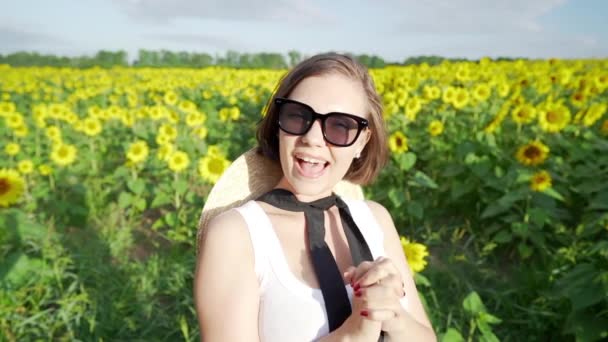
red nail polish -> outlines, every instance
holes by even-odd
[[[367,317],[369,314],[367,310],[362,310],[360,313],[362,316]]]
[[[355,294],[355,296],[360,297],[362,296],[362,291],[356,291]]]
[[[360,284],[358,283],[354,285],[353,290],[356,291],[360,288]]]

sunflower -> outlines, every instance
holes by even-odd
[[[473,98],[479,102],[484,102],[490,97],[491,93],[491,89],[489,85],[485,83],[479,83],[474,87],[473,92]]]
[[[102,128],[101,122],[97,119],[96,118],[88,117],[83,121],[82,126],[82,130],[86,135],[91,136],[96,136],[101,132]]]
[[[169,157],[173,152],[175,147],[171,144],[163,144],[158,148],[157,153],[157,158],[160,160],[167,161]]]
[[[456,95],[456,88],[452,87],[453,86],[448,86],[445,90],[442,95],[442,101],[447,104],[451,104],[453,101]]]
[[[420,110],[421,110],[422,106],[422,102],[419,98],[414,96],[407,101],[405,109],[405,113],[407,118],[411,121],[415,121],[417,115]]]
[[[389,137],[389,147],[392,152],[398,154],[408,151],[408,141],[405,135],[399,131],[397,131]]]
[[[127,159],[131,162],[135,164],[140,163],[146,159],[149,153],[149,148],[145,141],[139,140],[130,145],[127,152]]]
[[[24,125],[17,127],[13,129],[13,132],[16,137],[25,137],[29,134],[29,130],[27,126],[24,123]]]
[[[171,154],[168,158],[167,161],[169,168],[173,171],[178,173],[182,171],[187,168],[190,163],[190,159],[186,153],[182,151],[177,150]]]
[[[9,169],[0,169],[0,206],[7,207],[11,204],[16,203],[24,192],[25,183],[23,179],[16,170]]]
[[[536,109],[532,106],[528,104],[522,104],[515,107],[511,113],[511,115],[514,121],[519,124],[524,124],[529,123],[533,121],[536,115]]]
[[[528,166],[538,165],[544,162],[547,158],[550,151],[549,147],[545,145],[539,141],[533,141],[519,148],[516,154],[516,157],[521,164]]]
[[[426,85],[423,89],[423,94],[425,99],[428,100],[432,100],[437,99],[441,97],[441,89],[437,86],[430,85]]]
[[[200,159],[198,163],[198,171],[200,176],[205,180],[211,183],[211,184],[215,184],[220,177],[226,169],[231,163],[223,156],[219,154],[208,154],[208,155]]]
[[[165,135],[169,137],[172,140],[176,138],[178,133],[177,129],[175,126],[168,123],[164,123],[159,127],[158,131],[158,135]]]
[[[464,108],[469,102],[470,98],[469,94],[466,89],[461,88],[457,88],[454,98],[452,103],[455,108],[460,109]]]
[[[45,133],[48,138],[52,141],[56,143],[61,141],[62,137],[60,128],[56,126],[50,126],[45,129]]]
[[[17,155],[20,151],[20,145],[19,145],[15,143],[8,143],[5,147],[5,153],[11,156]]]
[[[61,143],[54,146],[51,153],[51,158],[57,165],[62,166],[66,166],[71,164],[76,160],[77,150],[75,146],[68,144]]]
[[[178,97],[176,93],[172,91],[168,91],[164,94],[163,99],[164,103],[168,105],[172,106],[176,104],[178,100]]]
[[[570,110],[566,107],[560,104],[549,104],[542,108],[539,112],[539,124],[542,130],[553,133],[561,130],[568,125],[571,119],[571,115]]]
[[[206,138],[208,134],[208,129],[204,126],[200,126],[202,127],[199,127],[194,130],[194,134],[200,138],[200,139],[204,139]]]
[[[24,175],[32,173],[34,169],[34,165],[32,161],[28,159],[29,160],[22,160],[18,162],[17,167],[20,173]]]
[[[585,94],[579,91],[578,91],[574,93],[573,93],[570,98],[570,103],[576,107],[582,107],[584,104],[586,100],[586,98]]]
[[[38,168],[39,173],[44,176],[50,175],[53,171],[53,170],[49,165],[45,164],[40,164]]]
[[[432,120],[434,121],[431,121],[428,127],[428,131],[431,136],[437,136],[443,133],[444,129],[444,125],[441,121],[437,120]]]
[[[423,271],[427,264],[427,262],[425,259],[429,254],[427,247],[425,245],[413,242],[404,237],[400,237],[400,241],[409,266],[413,272],[419,272]]]
[[[607,110],[608,106],[606,103],[594,103],[594,104],[590,106],[586,112],[586,113],[583,118],[583,125],[588,127],[593,125],[596,122],[601,119],[601,118]]]
[[[547,171],[542,170],[534,174],[530,180],[530,187],[532,190],[541,192],[552,186],[552,179],[550,175]]]

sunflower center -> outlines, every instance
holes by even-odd
[[[210,161],[209,166],[209,171],[213,174],[221,174],[223,171],[223,163],[218,158],[214,158]]]
[[[403,141],[402,139],[398,137],[395,142],[398,147],[402,147],[403,145]]]
[[[560,116],[557,112],[553,111],[549,111],[548,113],[547,111],[546,118],[548,122],[550,122],[555,123],[553,122],[558,122],[560,118]]]
[[[541,153],[539,149],[536,147],[532,146],[525,149],[524,154],[527,158],[532,159],[538,158],[539,157]]]
[[[4,179],[0,179],[0,195],[2,195],[9,192],[10,188],[10,184],[7,180],[3,178]]]

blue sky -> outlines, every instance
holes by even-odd
[[[293,49],[308,54],[329,51],[376,54],[392,61],[401,61],[409,56],[432,55],[473,58],[499,56],[541,58],[553,57],[566,58],[608,57],[608,1],[598,0],[346,0],[325,1],[321,0],[61,0],[46,1],[26,0],[12,1],[4,0],[0,17],[0,54],[18,51],[33,51],[63,55],[93,54],[99,50],[127,50],[131,59],[136,58],[138,49],[208,52],[222,54],[229,49],[241,52],[286,52]]]

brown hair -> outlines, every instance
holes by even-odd
[[[338,73],[360,82],[367,96],[369,107],[368,119],[371,132],[370,139],[362,151],[359,158],[354,159],[344,178],[351,182],[364,185],[372,182],[387,162],[388,154],[386,143],[386,130],[382,114],[382,103],[367,68],[350,56],[334,53],[326,53],[313,56],[301,62],[288,72],[280,81],[265,108],[265,116],[260,123],[257,131],[258,149],[259,153],[274,161],[279,161],[278,122],[278,111],[273,99],[277,97],[288,97],[297,84],[307,77]]]

